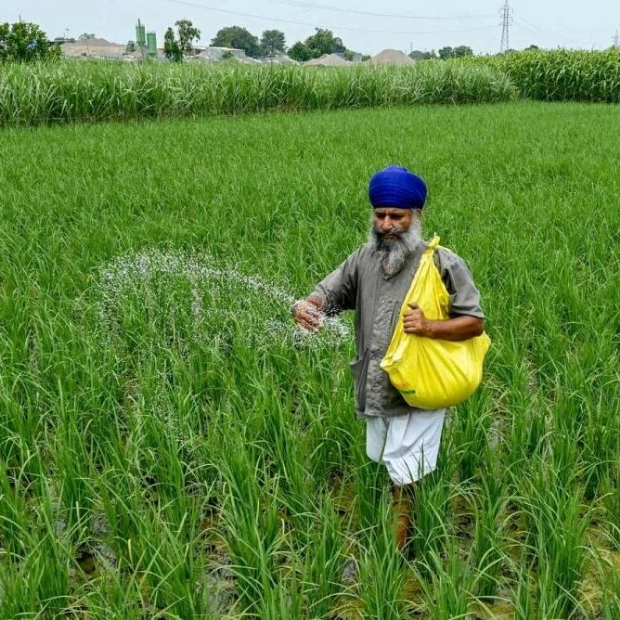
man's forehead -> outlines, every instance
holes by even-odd
[[[379,215],[406,215],[407,213],[411,213],[412,209],[407,209],[392,207],[375,207],[373,213]]]

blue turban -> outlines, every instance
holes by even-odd
[[[427,187],[422,179],[403,167],[390,166],[374,174],[370,181],[368,193],[371,204],[374,208],[387,207],[406,209],[423,209],[427,193]]]

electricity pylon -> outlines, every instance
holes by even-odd
[[[509,5],[508,0],[505,0],[504,6],[501,8],[500,14],[502,17],[502,27],[501,48],[501,52],[506,52],[509,48],[509,27],[512,22],[512,9]]]

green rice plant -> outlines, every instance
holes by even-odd
[[[405,602],[403,598],[403,589],[407,573],[401,551],[397,549],[394,543],[395,537],[395,525],[392,510],[390,493],[385,492],[375,509],[376,525],[360,546],[359,557],[359,583],[360,593],[359,597],[364,617],[391,619],[399,619],[405,615]]]
[[[121,462],[119,467],[115,468],[111,467],[104,472],[100,480],[99,485],[108,534],[107,541],[120,568],[136,569],[143,560],[143,544],[140,533],[148,531],[148,526],[144,524],[144,492],[134,474]]]
[[[620,524],[617,517],[620,509],[620,463],[617,462],[613,464],[612,472],[610,477],[602,487],[606,491],[602,496],[601,502],[605,512],[606,520],[606,525],[605,530],[606,536],[613,549],[620,550]]]
[[[92,484],[87,459],[79,460],[76,452],[71,450],[68,445],[63,445],[56,455],[57,466],[63,473],[60,477],[60,483],[59,496],[64,508],[62,512],[66,528],[77,543],[85,543],[89,540],[92,522],[94,501],[97,493]]]
[[[605,620],[611,620],[617,617],[620,610],[620,578],[616,565],[610,565],[606,562],[602,570],[602,588],[600,594],[601,604],[601,608],[600,616]]]
[[[208,617],[209,606],[208,585],[204,578],[205,560],[201,558],[196,549],[198,516],[195,511],[188,511],[181,519],[177,518],[177,508],[167,505],[162,507],[158,506],[148,517],[150,528],[143,533],[145,557],[143,570],[147,577],[149,604],[155,609],[164,611],[167,616],[182,618],[191,617]]]
[[[588,410],[588,421],[583,426],[583,444],[581,454],[585,477],[585,497],[590,500],[605,494],[605,487],[609,488],[608,480],[613,479],[618,467],[614,463],[614,456],[617,452],[617,422],[613,419],[607,419],[607,391]]]
[[[422,556],[433,550],[441,551],[450,535],[450,526],[447,520],[447,509],[448,497],[444,488],[436,487],[434,493],[429,492],[427,487],[431,485],[425,481],[425,490],[421,491],[421,485],[416,490],[413,526],[413,534],[411,544],[415,556]]]
[[[111,619],[118,620],[124,619],[133,620],[142,620],[147,616],[155,617],[158,612],[151,607],[145,595],[147,576],[139,573],[119,573],[104,564],[100,557],[96,557],[103,565],[100,576],[91,581],[90,591],[82,596],[76,603],[94,619],[101,620]],[[161,616],[166,617],[165,611]],[[174,617],[171,613],[168,617]]]
[[[249,613],[259,613],[265,604],[269,609],[278,598],[280,568],[283,540],[283,532],[277,497],[278,479],[270,477],[268,472],[249,461],[245,452],[239,449],[239,438],[232,436],[229,446],[235,450],[222,467],[227,492],[222,506],[221,519],[224,529],[222,535],[232,561],[231,569],[238,582],[238,593],[242,608]],[[265,498],[261,492],[263,485],[267,493]]]
[[[506,535],[503,522],[506,509],[507,498],[502,494],[501,478],[491,465],[482,481],[480,491],[475,496],[475,522],[471,553],[471,564],[475,567],[476,581],[476,595],[481,599],[492,599],[497,595],[502,579],[502,571],[506,564]]]
[[[373,462],[369,462],[365,454],[365,444],[355,446],[353,453],[356,457],[353,468],[353,487],[355,496],[356,524],[362,541],[370,541],[379,525],[379,515],[378,508],[382,503],[386,490],[390,488],[389,479],[385,470]]]
[[[295,406],[295,423],[293,427],[296,441],[302,444],[305,456],[304,461],[309,477],[318,484],[342,478],[343,464],[346,460],[345,455],[354,441],[351,430],[346,423],[339,423],[340,418],[348,419],[350,413],[335,398],[326,403],[316,402],[311,402],[306,395],[300,395],[299,404]]]
[[[41,451],[38,442],[44,431],[48,415],[42,415],[39,400],[42,389],[27,371],[14,376],[9,387],[5,382],[13,373],[1,373],[0,388],[0,445],[2,466],[11,478],[20,478],[26,490],[36,491],[44,470],[41,458]],[[19,363],[12,368],[24,367]]]
[[[546,452],[551,423],[550,419],[551,415],[550,408],[547,404],[529,395],[524,397],[519,397],[519,406],[511,406],[511,416],[506,422],[507,428],[505,445],[506,455],[505,472],[518,471],[533,458],[538,457]],[[507,484],[512,484],[513,478],[510,474],[507,478]]]
[[[329,617],[336,605],[334,599],[343,592],[341,582],[348,563],[346,553],[347,541],[341,519],[330,500],[326,498],[321,505],[316,507],[312,515],[313,523],[308,523],[306,532],[294,531],[295,539],[304,538],[307,546],[299,549],[299,558],[296,562],[302,562],[300,584],[307,617],[317,618]]]
[[[488,457],[491,424],[492,420],[491,408],[492,404],[487,393],[481,390],[459,408],[451,419],[450,448],[450,458],[456,460],[460,479],[464,481],[475,480],[480,474],[480,470],[482,465]]]
[[[518,580],[514,591],[513,598],[515,613],[515,617],[520,620],[533,619],[541,619],[547,617],[547,609],[543,609],[541,616],[536,605],[536,599],[534,581],[529,571],[523,569],[517,572]]]
[[[77,422],[74,411],[64,399],[63,390],[59,389],[60,396],[57,408],[58,421],[53,437],[52,452],[54,456],[55,469],[58,473],[58,481],[59,487],[57,491],[62,509],[62,518],[67,531],[77,544],[84,543],[89,539],[92,517],[97,494],[92,484],[93,472],[88,452],[85,446],[85,435],[77,428]]]
[[[416,561],[413,567],[415,577],[421,588],[422,598],[420,609],[424,614],[440,620],[444,620],[468,617],[470,607],[474,601],[475,581],[475,576],[467,560],[461,557],[457,544],[452,540],[446,543],[443,553],[436,549],[428,549],[422,557]]]
[[[413,532],[411,540],[412,552],[416,558],[422,558],[432,551],[442,554],[454,532],[452,521],[452,505],[455,499],[464,490],[461,486],[452,484],[454,470],[449,465],[457,462],[448,457],[444,462],[440,460],[435,471],[428,474],[414,484],[413,495]],[[422,563],[421,570],[426,566]]]
[[[14,521],[13,526],[19,527],[20,547],[18,554],[9,554],[0,561],[0,586],[2,593],[0,600],[0,612],[3,617],[20,617],[38,610],[40,614],[56,617],[65,612],[70,605],[70,550],[66,540],[58,532],[58,523],[54,513],[50,491],[44,486],[45,494],[40,499],[40,503],[27,515],[14,512],[19,522]]]
[[[135,411],[134,425],[131,429],[136,448],[134,452],[134,472],[146,492],[158,498],[175,500],[182,515],[184,511],[183,490],[187,489],[185,457],[191,455],[182,450],[182,440],[172,431],[176,430],[175,412],[162,400],[138,406]]]
[[[26,499],[27,493],[21,477],[14,478],[8,475],[4,467],[0,472],[0,543],[7,559],[23,557],[26,552],[28,535],[28,525],[30,520],[29,509]]]
[[[575,611],[578,606],[579,585],[585,573],[588,557],[586,546],[586,535],[592,513],[592,508],[584,510],[581,493],[572,485],[567,485],[562,474],[541,460],[533,461],[528,477],[520,478],[521,495],[518,502],[525,518],[526,532],[525,547],[531,556],[536,573],[536,605],[542,617],[562,617]]]

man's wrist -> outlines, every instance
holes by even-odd
[[[426,319],[424,325],[423,336],[427,338],[433,339],[437,337],[438,321]]]

